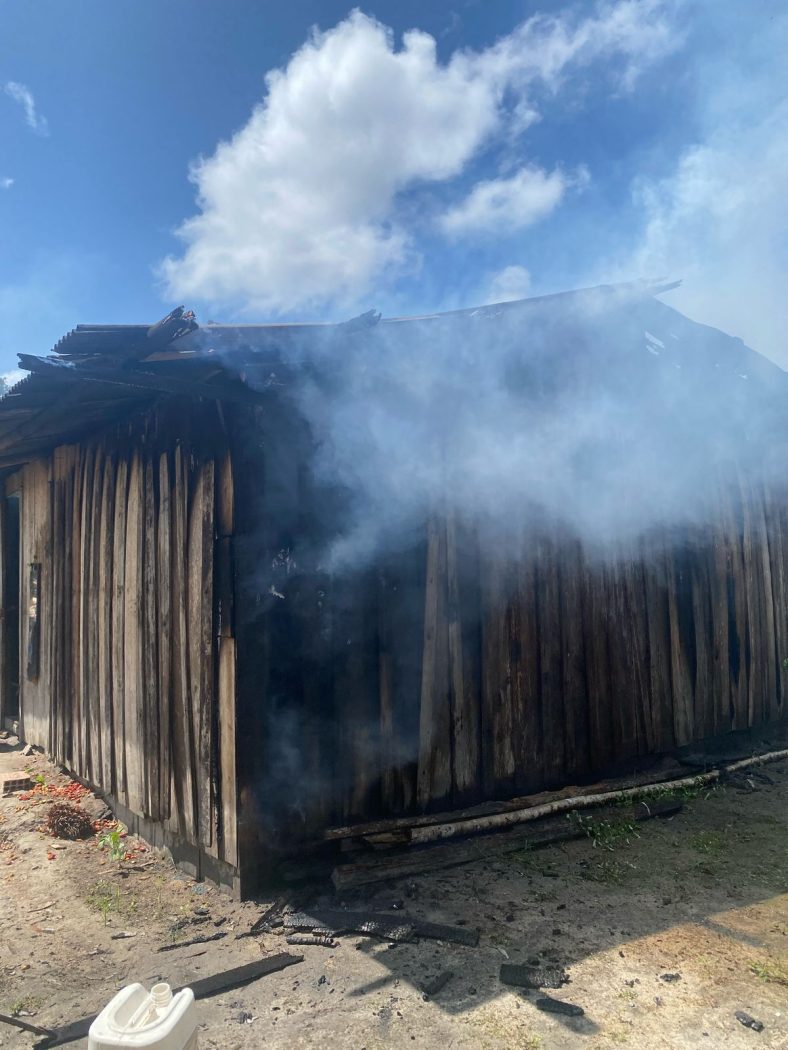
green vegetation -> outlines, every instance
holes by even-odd
[[[591,864],[581,869],[581,877],[589,881],[619,885],[624,882],[629,874],[637,869],[634,865],[611,859],[606,859],[599,862]]]
[[[122,836],[125,832],[124,826],[119,824],[116,828],[103,834],[99,839],[99,847],[102,849],[108,849],[112,860],[119,861],[124,859],[126,851],[125,841]]]
[[[611,851],[621,846],[630,844],[632,839],[639,837],[635,821],[624,817],[616,820],[598,820],[573,811],[567,816],[574,828],[590,838],[594,847]]]
[[[42,998],[34,996],[25,996],[15,1001],[11,1004],[8,1012],[12,1017],[17,1017],[23,1014],[34,1015],[44,1002]]]
[[[712,831],[701,831],[692,838],[691,843],[692,847],[697,851],[708,856],[720,856],[726,852],[728,848],[727,833],[720,831]]]
[[[777,984],[783,986],[788,987],[788,968],[776,960],[765,960],[751,964],[750,969],[754,975],[765,982]]]
[[[101,913],[105,927],[109,922],[109,917],[113,912],[123,916],[128,917],[136,913],[137,907],[137,899],[133,896],[124,896],[119,887],[105,880],[100,880],[92,886],[85,898],[86,904]]]

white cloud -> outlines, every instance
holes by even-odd
[[[191,169],[199,211],[177,230],[185,246],[181,256],[166,258],[159,269],[169,296],[198,299],[247,311],[285,311],[351,303],[376,283],[417,262],[415,235],[424,214],[406,220],[399,205],[402,191],[428,183],[448,183],[462,173],[470,160],[516,122],[520,130],[539,115],[531,90],[559,91],[563,78],[605,57],[616,87],[631,83],[642,67],[667,51],[672,42],[662,0],[613,0],[599,4],[584,18],[575,9],[560,16],[531,18],[486,51],[456,51],[445,63],[438,60],[434,38],[416,29],[405,33],[399,49],[390,30],[357,10],[327,33],[315,32],[284,69],[268,74],[266,96],[244,127]],[[509,200],[520,223],[553,205],[563,177],[525,166],[509,188]],[[489,188],[477,187],[477,197],[488,198],[488,212],[498,221],[503,207]]]
[[[38,112],[33,94],[26,85],[13,81],[8,81],[4,87],[5,93],[22,107],[27,125],[38,134],[48,135],[48,123],[45,117]]]
[[[482,293],[482,301],[486,303],[494,303],[518,300],[528,296],[531,286],[531,279],[529,271],[521,265],[509,265],[493,275],[486,290]]]
[[[532,167],[523,167],[511,177],[479,181],[466,198],[446,212],[439,222],[441,229],[449,235],[480,232],[497,233],[528,226],[549,214],[561,201],[568,183],[566,178],[559,170],[551,173]]]
[[[20,369],[14,369],[7,372],[0,374],[0,379],[5,385],[6,389],[9,389],[15,385],[28,375],[28,373]]]
[[[6,190],[11,188],[14,184],[15,180],[11,177],[2,177],[0,180],[0,189]]]
[[[737,73],[729,60],[727,70],[707,70],[699,86],[701,132],[696,143],[683,152],[669,177],[640,180],[633,190],[645,218],[643,235],[626,267],[626,276],[683,278],[682,287],[669,295],[668,302],[691,317],[743,338],[746,343],[788,369],[788,299],[785,292],[788,269],[788,210],[784,201],[788,179],[788,103],[783,99],[784,56],[788,41],[788,17],[768,24],[768,40],[755,40],[751,60],[742,57]]]

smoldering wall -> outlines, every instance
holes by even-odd
[[[368,315],[346,325],[257,331],[203,329],[197,336],[254,386],[270,395],[270,407],[261,409],[260,432],[246,435],[263,450],[266,476],[259,481],[261,534],[244,540],[256,545],[258,609],[270,621],[271,673],[266,685],[266,736],[276,742],[266,769],[265,796],[282,799],[288,820],[320,821],[320,814],[366,812],[370,798],[387,794],[389,810],[405,811],[419,805],[421,665],[429,521],[452,520],[459,563],[458,619],[473,637],[479,608],[479,549],[495,550],[499,564],[513,566],[495,582],[505,603],[507,588],[521,586],[516,566],[527,539],[558,535],[589,564],[614,565],[624,551],[647,552],[652,535],[670,536],[677,549],[715,525],[722,491],[746,478],[779,485],[785,450],[783,373],[732,338],[689,320],[638,290],[600,290],[417,320],[387,321]],[[398,730],[382,742],[380,694],[387,673],[396,681]],[[353,753],[376,753],[383,785],[358,775],[366,762]]]

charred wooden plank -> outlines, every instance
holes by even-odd
[[[562,687],[563,678],[560,609],[560,590],[559,559],[555,541],[552,536],[542,535],[537,543],[537,582],[540,649],[540,681],[544,772],[546,785],[553,785],[565,779],[564,710]]]
[[[424,633],[421,692],[417,797],[420,808],[434,807],[451,795],[451,779],[450,726],[451,719],[448,659],[448,624],[446,616],[446,537],[445,524],[434,514],[428,522]]]
[[[200,944],[216,941],[227,936],[227,933],[223,931],[218,931],[211,934],[199,935],[192,938],[160,946],[156,952],[164,952]]]
[[[517,727],[515,785],[519,792],[535,789],[543,783],[543,761],[542,716],[540,698],[540,658],[537,598],[537,564],[530,535],[526,535],[516,570],[518,619],[511,623],[509,633],[510,661],[517,669],[518,681],[517,692],[521,709],[515,711],[515,723]]]
[[[123,803],[128,804],[128,793],[126,769],[125,682],[124,640],[125,598],[125,560],[128,490],[128,464],[124,451],[119,454],[116,477],[113,533],[112,622],[111,639],[112,669],[112,703],[115,750],[115,767],[113,773],[113,792]]]
[[[644,550],[644,584],[647,622],[650,680],[649,689],[654,750],[665,752],[674,747],[673,702],[671,676],[670,631],[664,545],[661,538],[652,538]]]
[[[568,539],[563,546],[561,600],[560,620],[561,624],[563,687],[565,718],[566,772],[570,776],[585,775],[590,767],[589,740],[589,711],[586,676],[586,664],[583,633],[583,615],[581,595],[581,583],[583,576],[582,552],[578,541]]]
[[[413,939],[416,922],[404,916],[393,917],[385,914],[347,911],[340,909],[321,908],[286,913],[283,917],[284,929],[299,930],[308,930],[326,935],[345,933],[355,933],[378,937],[390,941],[409,941]]]
[[[130,461],[126,521],[124,612],[124,701],[126,765],[129,807],[136,813],[143,813],[147,807],[145,802],[146,752],[144,712],[143,659],[143,556],[144,530],[143,503],[143,468],[139,451],[133,451]]]
[[[172,569],[171,546],[172,516],[169,453],[163,450],[158,461],[157,583],[158,679],[159,722],[158,757],[158,795],[161,818],[168,821],[171,814],[172,774],[172,695],[173,691],[172,674]]]
[[[187,622],[188,577],[187,539],[188,507],[188,480],[183,448],[178,442],[174,452],[171,504],[172,511],[171,574],[173,591],[171,608],[173,628],[172,639],[172,743],[173,785],[179,831],[190,842],[196,842],[198,833],[197,806],[194,781],[197,774],[194,725],[191,712],[189,637]]]
[[[142,597],[143,675],[144,688],[142,697],[144,717],[145,763],[146,770],[145,784],[146,811],[155,821],[162,818],[160,787],[160,768],[152,758],[159,755],[162,737],[160,721],[159,672],[159,648],[160,638],[158,616],[158,540],[157,536],[158,512],[154,479],[154,462],[148,454],[143,465],[144,525],[142,555],[143,563]]]
[[[451,714],[453,794],[456,802],[470,798],[477,792],[480,766],[480,713],[478,679],[478,661],[474,659],[473,629],[477,608],[472,610],[467,606],[476,604],[463,586],[463,579],[471,576],[470,572],[463,573],[462,567],[477,554],[475,543],[460,526],[455,511],[448,510],[446,522],[446,548],[448,653],[451,696]]]
[[[535,966],[527,964],[509,963],[502,963],[500,973],[500,979],[502,983],[512,986],[536,990],[543,988],[558,989],[570,980],[564,968]]]
[[[191,704],[196,750],[196,786],[199,840],[207,848],[215,845],[212,751],[213,741],[213,652],[212,624],[213,590],[214,461],[208,458],[197,469],[194,480],[189,519],[188,554],[188,627],[191,698]]]
[[[113,673],[112,667],[113,541],[115,480],[115,466],[111,457],[106,455],[103,466],[99,535],[98,606],[98,687],[99,715],[102,739],[101,760],[101,786],[110,793],[114,786],[114,772],[116,760],[113,715],[112,688]]]
[[[510,605],[509,571],[499,552],[485,545],[480,551],[479,561],[482,627],[481,631],[482,737],[482,772],[484,793],[489,796],[513,791],[515,781],[515,755],[513,733],[513,705],[519,701],[519,695],[513,695],[513,669],[510,662],[509,630],[517,631],[516,612],[514,627],[511,622]],[[515,685],[514,694],[520,693]]]
[[[338,947],[338,942],[331,936],[327,934],[315,933],[293,933],[285,937],[286,943],[295,946],[318,946],[330,948],[334,948]]]

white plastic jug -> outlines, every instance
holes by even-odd
[[[193,992],[187,988],[173,995],[170,984],[162,983],[154,985],[149,994],[141,984],[137,983],[122,988],[92,1023],[89,1032],[88,1050],[104,1050],[108,1048],[155,1048],[159,1050],[193,1050],[198,1046]]]

